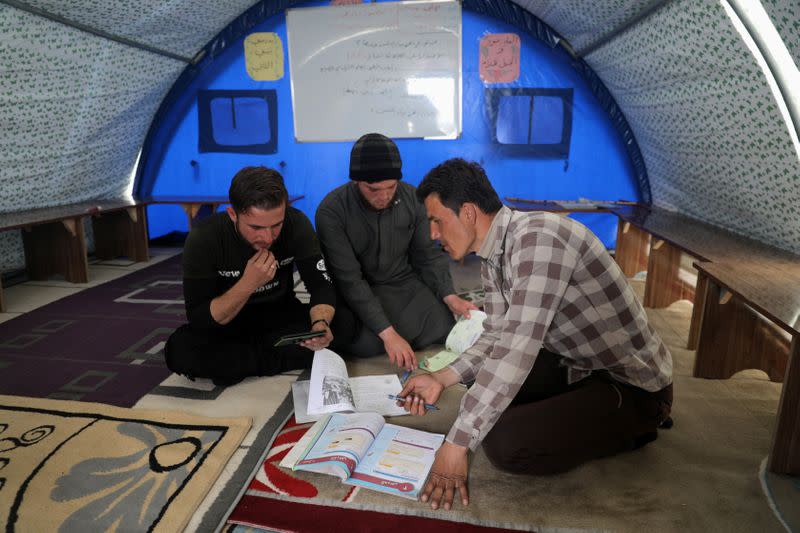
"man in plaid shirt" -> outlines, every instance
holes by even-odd
[[[407,410],[420,416],[425,413],[424,403],[436,403],[443,389],[459,382],[473,383],[462,400],[459,414],[435,460],[422,500],[449,510],[457,488],[465,506],[468,502],[467,478],[469,449],[474,451],[481,442],[488,457],[499,468],[513,472],[539,475],[563,472],[589,460],[635,449],[657,438],[657,428],[668,419],[672,401],[672,362],[670,354],[650,324],[626,279],[599,239],[579,222],[545,212],[517,213],[503,206],[480,165],[453,158],[429,171],[416,192],[427,208],[432,239],[437,239],[454,260],[474,251],[482,258],[481,275],[486,294],[484,332],[475,344],[446,369],[409,379],[402,392]]]

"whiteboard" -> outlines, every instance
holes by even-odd
[[[377,3],[289,9],[286,16],[295,138],[298,142],[351,141],[366,133],[377,132],[393,138],[457,138],[461,131],[461,8],[458,1],[414,1]]]

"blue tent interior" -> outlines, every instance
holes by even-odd
[[[473,13],[465,6],[462,19],[463,77],[463,133],[457,140],[402,139],[397,141],[404,159],[404,180],[416,185],[428,170],[446,158],[466,156],[483,164],[501,196],[543,199],[591,199],[640,201],[649,197],[649,187],[642,196],[623,138],[573,61],[562,47],[549,44],[527,31],[520,9],[507,11],[517,24],[509,24],[490,16]],[[263,165],[281,170],[290,193],[305,196],[297,205],[311,218],[326,193],[347,180],[350,143],[302,143],[295,141],[289,74],[274,82],[254,81],[246,72],[243,41],[246,35],[241,35],[211,60],[205,62],[181,91],[166,100],[145,146],[138,191],[140,196],[165,196],[191,193],[213,195],[226,194],[229,181],[238,169],[250,165]],[[277,124],[277,147],[269,155],[239,147],[240,153],[231,153],[227,146],[218,151],[201,152],[197,96],[203,91],[275,90],[277,97],[277,114],[271,121]],[[571,91],[571,101],[557,101],[559,113],[544,113],[530,121],[545,137],[553,129],[545,143],[560,142],[567,107],[572,124],[565,142],[568,152],[561,156],[542,156],[528,149],[510,153],[491,137],[495,114],[489,108],[485,89],[558,89]],[[487,33],[516,33],[521,35],[520,77],[512,83],[490,84],[481,81],[478,70],[479,39]],[[149,212],[150,235],[154,238],[174,230],[185,230],[185,215],[178,206],[151,206]],[[578,215],[613,249],[617,224],[611,215]],[[252,28],[249,32],[274,32],[287,43],[285,14],[282,10]],[[527,101],[524,108],[501,113],[499,121],[520,122],[521,115],[530,113]],[[257,114],[240,113],[236,128],[247,129],[247,121],[264,120]]]

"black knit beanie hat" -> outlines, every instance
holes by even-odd
[[[352,147],[350,157],[350,178],[355,181],[376,182],[392,179],[402,179],[401,169],[402,163],[398,149],[395,143],[386,136],[376,133],[369,133],[359,138]]]

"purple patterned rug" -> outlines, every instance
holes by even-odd
[[[87,289],[0,324],[0,394],[106,403],[127,408],[164,380],[170,373],[163,361],[163,347],[170,333],[185,320],[181,281],[181,256],[179,255],[113,281]]]

